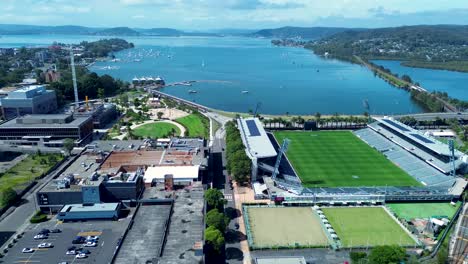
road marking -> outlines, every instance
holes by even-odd
[[[15,263],[40,263],[40,261],[38,260],[26,260],[22,261],[15,261]]]
[[[233,201],[233,198],[232,194],[224,194],[224,198],[228,201]]]
[[[105,242],[104,240],[101,245],[101,247],[103,247]]]

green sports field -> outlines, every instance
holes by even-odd
[[[458,202],[455,207],[448,203],[408,203],[390,204],[386,204],[387,207],[396,214],[399,218],[403,218],[409,220],[416,218],[429,218],[433,216],[445,216],[451,219],[460,205]]]
[[[303,183],[305,187],[335,187],[376,186],[420,186],[422,185],[404,171],[388,160],[385,156],[369,146],[349,131],[304,132],[292,131],[282,131],[273,133],[280,145],[285,138],[289,138],[291,142],[286,155]]]
[[[176,126],[172,124],[163,122],[154,122],[156,123],[151,123],[143,125],[134,129],[133,132],[136,136],[146,137],[151,138],[157,138],[168,137],[174,131],[175,136],[176,135],[180,135],[180,129]]]
[[[350,207],[344,208],[323,208],[322,210],[325,215],[340,239],[343,247],[354,247],[386,245],[394,245],[411,246],[417,244],[402,227],[381,207],[366,207],[356,208]]]

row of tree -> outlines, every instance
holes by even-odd
[[[337,113],[332,116],[328,117],[322,117],[320,113],[316,113],[314,120],[319,126],[328,127],[332,126],[337,127],[349,127],[354,125],[358,125],[367,124],[369,117],[369,113],[364,113],[364,116],[341,116]],[[303,117],[299,116],[295,116],[289,119],[278,117],[268,119],[264,118],[262,120],[266,127],[271,128],[303,128],[306,121]],[[312,120],[307,120],[312,122]]]
[[[243,143],[238,129],[233,121],[231,121],[225,124],[226,130],[226,144],[227,170],[229,174],[235,180],[240,184],[248,182],[250,178],[251,170],[251,161],[247,156],[245,151],[245,147]]]
[[[210,189],[205,192],[204,196],[207,206],[209,210],[206,216],[205,242],[206,242],[208,253],[213,251],[219,254],[222,250],[225,243],[225,236],[227,225],[228,227],[229,219],[223,212],[226,201],[222,192],[216,189]]]

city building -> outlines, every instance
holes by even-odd
[[[45,82],[48,83],[59,81],[60,81],[61,76],[60,72],[57,71],[53,69],[48,69],[44,74]]]
[[[57,148],[63,147],[63,140],[69,138],[74,139],[77,145],[88,142],[91,139],[93,130],[93,122],[91,117],[74,117],[73,115],[61,114],[51,114],[49,115],[28,115],[10,120],[0,125],[0,147],[13,148],[18,149],[22,147],[37,149],[46,147]]]
[[[6,120],[11,119],[15,117],[24,115],[29,114],[46,114],[51,113],[57,110],[57,100],[55,91],[51,90],[46,90],[46,87],[42,85],[33,85],[21,88],[9,93],[5,98],[0,98],[0,102],[2,109],[2,114]]]
[[[93,124],[95,129],[103,128],[108,124],[116,119],[119,114],[115,105],[114,104],[106,103],[94,102],[96,103],[88,103],[88,106],[81,106],[74,112],[74,116],[79,117],[91,116],[93,120]]]

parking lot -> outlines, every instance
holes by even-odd
[[[18,239],[18,241],[8,252],[4,257],[0,259],[0,263],[44,263],[48,264],[61,263],[110,263],[116,247],[118,243],[129,223],[129,219],[122,219],[119,221],[96,221],[74,222],[61,223],[54,220],[48,222],[30,226],[22,238]],[[72,244],[72,241],[78,236],[99,236],[95,247],[85,247],[84,244]],[[66,255],[67,249],[72,246],[85,249],[91,252],[83,259],[79,259],[74,255]],[[50,233],[47,239],[34,239],[34,236],[38,234],[42,229],[60,229],[61,233]],[[38,248],[39,243],[52,243],[53,247],[49,248]],[[31,253],[22,253],[23,248],[30,248],[35,250]]]

